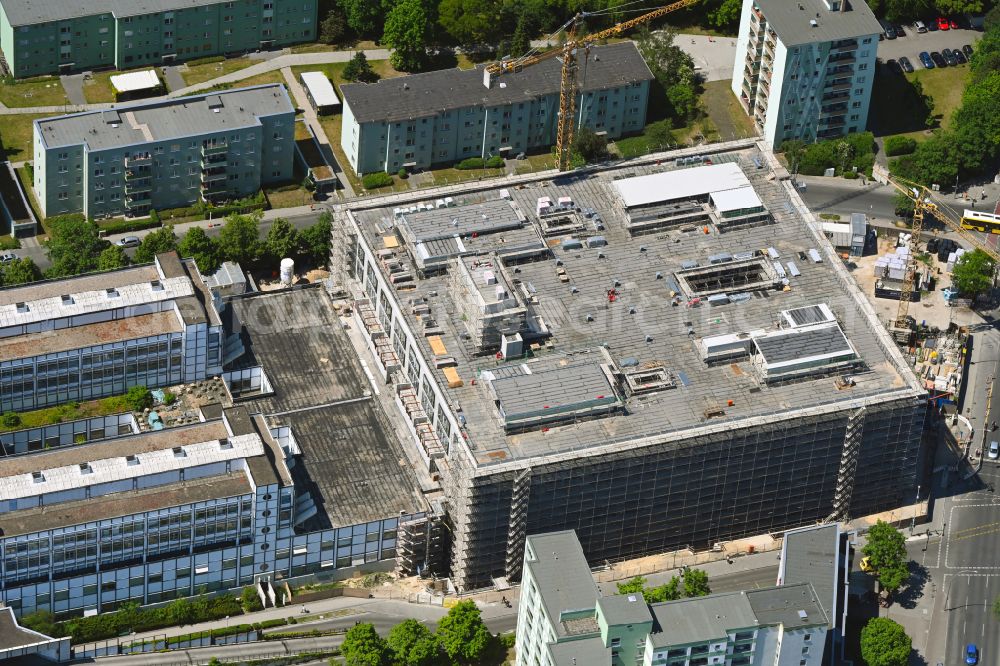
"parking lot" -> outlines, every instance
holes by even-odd
[[[878,57],[884,62],[906,56],[916,69],[923,68],[917,55],[923,51],[932,52],[947,49],[960,49],[967,44],[972,44],[981,38],[982,33],[974,30],[963,29],[918,33],[912,24],[905,24],[906,36],[891,40],[882,40],[878,46]]]

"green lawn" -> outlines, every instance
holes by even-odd
[[[305,205],[312,203],[312,193],[300,186],[294,189],[283,191],[279,191],[265,188],[265,195],[269,203],[271,208],[287,208]]]
[[[275,70],[250,76],[233,83],[224,83],[213,86],[210,90],[217,91],[259,85],[278,83],[284,83],[284,78],[280,71]]]
[[[728,80],[707,82],[704,86],[704,91],[701,96],[701,105],[717,129],[722,140],[727,140],[757,135],[757,131],[753,121],[743,109],[737,98],[733,93]]]
[[[342,114],[338,114],[319,116],[319,121],[327,137],[336,159],[355,192],[359,193],[363,188],[361,180],[354,172],[340,144],[340,140],[342,123]]]
[[[322,71],[334,84],[337,88],[347,82],[343,76],[343,71],[348,63],[325,63],[327,64],[293,66],[291,69],[296,76],[302,72],[307,71]],[[405,75],[399,72],[392,67],[388,60],[368,60],[373,70],[383,78],[392,78]]]
[[[121,73],[114,70],[109,71],[95,72],[90,79],[85,82],[83,90],[87,103],[105,103],[116,102],[114,92],[110,80],[111,76]]]
[[[59,78],[53,76],[28,79],[14,83],[0,83],[0,102],[9,107],[61,106],[69,103]]]
[[[870,128],[876,136],[904,134],[920,139],[926,137],[928,115],[933,115],[933,124],[945,128],[949,126],[954,112],[960,104],[969,70],[967,65],[928,70],[919,69],[913,73],[902,76],[889,70],[886,66],[880,65],[877,70],[873,90],[869,123]],[[914,82],[919,82],[925,95],[934,103],[930,112],[914,86]]]
[[[440,186],[469,181],[474,181],[479,179],[494,178],[503,175],[505,171],[503,168],[497,169],[477,169],[463,170],[448,167],[444,168],[430,170],[434,186]]]
[[[180,72],[185,82],[189,86],[208,81],[245,68],[258,62],[245,57],[240,58],[229,58],[220,62],[215,62],[192,66],[188,65],[181,69]]]
[[[30,161],[33,157],[32,145],[33,141],[33,120],[40,118],[51,117],[51,114],[17,114],[13,115],[5,115],[0,122],[0,141],[7,159],[11,161]]]

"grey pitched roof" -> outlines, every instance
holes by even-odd
[[[556,57],[525,68],[517,73],[504,74],[488,90],[483,84],[482,68],[443,70],[383,80],[373,84],[356,83],[341,86],[344,102],[359,123],[376,122],[392,122],[429,116],[464,107],[496,106],[528,101],[546,95],[555,94],[559,92],[561,61]],[[580,62],[579,73],[580,88],[585,91],[614,88],[638,81],[650,80],[654,77],[633,42],[621,43],[592,47],[586,63]]]
[[[811,584],[807,583],[746,591],[745,596],[760,625],[783,625],[786,630],[801,627],[828,625],[828,620]]]
[[[599,599],[598,603],[601,613],[609,625],[620,625],[637,624],[645,622],[652,622],[653,619],[647,603],[641,593],[607,596]]]
[[[724,638],[729,631],[757,627],[757,619],[744,593],[740,592],[716,594],[650,605],[656,623],[650,637],[653,648],[682,645]]]
[[[283,84],[269,84],[225,91],[208,95],[198,95],[159,101],[122,105],[111,111],[94,111],[36,120],[35,126],[47,148],[75,145],[86,143],[91,151],[136,145],[258,126],[260,117],[284,113],[294,113],[294,107]],[[223,106],[217,110],[209,108],[208,97],[221,99]]]
[[[837,555],[840,537],[839,524],[832,523],[827,525],[815,526],[785,532],[783,544],[781,584],[788,585],[810,582],[828,618],[832,619],[836,612],[834,607],[837,589]]]
[[[109,13],[117,17],[132,16],[218,4],[225,0],[82,0],[78,2],[70,2],[66,0],[0,0],[0,5],[12,26],[26,25],[73,19],[82,17]]]
[[[781,41],[787,46],[840,40],[869,35],[878,35],[881,31],[881,27],[865,0],[848,0],[847,10],[842,12],[829,10],[824,0],[756,0],[756,4],[761,10],[770,27],[776,31]],[[818,22],[815,28],[810,23],[810,19]]]
[[[527,541],[531,551],[536,555],[534,560],[526,560],[525,564],[537,586],[549,619],[558,636],[567,634],[560,621],[562,612],[595,609],[599,593],[581,546],[573,530],[562,531],[528,536]]]

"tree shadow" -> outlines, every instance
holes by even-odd
[[[428,51],[425,62],[424,71],[430,71],[446,69],[452,69],[458,66],[458,60],[456,54],[450,49],[438,49],[435,51]]]
[[[923,131],[928,129],[927,121],[932,112],[925,95],[904,75],[891,69],[880,61],[877,65],[869,116],[869,129],[877,137],[910,132]]]
[[[914,561],[909,561],[908,568],[910,575],[906,587],[900,592],[895,595],[895,600],[901,608],[911,609],[915,608],[918,600],[922,597],[924,589],[929,578],[929,572],[926,567],[921,564]]]

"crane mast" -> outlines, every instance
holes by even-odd
[[[518,58],[492,63],[484,68],[484,85],[488,88],[492,87],[494,77],[507,73],[518,72],[524,68],[557,56],[562,55],[559,109],[556,143],[557,162],[560,171],[571,170],[572,145],[575,132],[577,99],[580,95],[577,58],[581,51],[586,55],[594,42],[619,35],[628,30],[675,11],[695,4],[701,0],[679,0],[632,19],[620,22],[606,29],[580,37],[574,36],[576,25],[586,17],[588,13],[578,13],[569,23],[569,31],[563,47],[540,53],[529,54]]]

